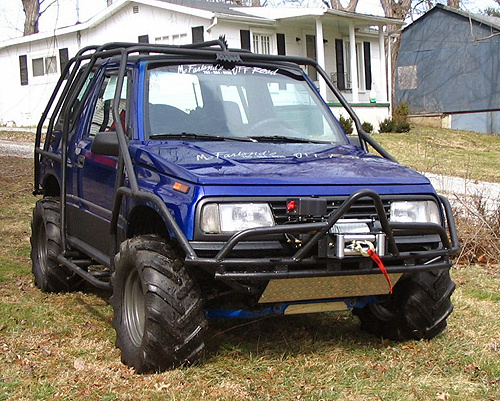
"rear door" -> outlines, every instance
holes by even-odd
[[[97,155],[91,152],[92,141],[99,132],[110,132],[116,130],[116,123],[113,119],[112,113],[113,101],[117,80],[116,71],[107,70],[98,80],[88,100],[86,113],[84,113],[83,129],[76,135],[72,167],[73,180],[72,197],[76,207],[72,208],[72,216],[68,220],[68,229],[71,236],[88,244],[108,256],[111,245],[110,239],[110,222],[115,193],[117,158],[109,156]],[[120,118],[119,124],[126,125],[127,111],[126,90],[124,90],[119,104]]]

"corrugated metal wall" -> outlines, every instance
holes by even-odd
[[[396,103],[406,102],[412,114],[449,113],[494,110],[500,110],[500,36],[490,26],[476,22],[466,17],[441,8],[434,8],[403,31],[399,56],[396,71]]]

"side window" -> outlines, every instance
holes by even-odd
[[[78,96],[70,107],[69,114],[69,125],[70,131],[76,118],[77,118],[81,103],[87,92],[94,77],[94,72],[91,72],[87,77],[81,88],[78,93]],[[54,129],[59,131],[63,129],[64,120],[65,116],[64,111],[68,107],[67,103],[71,93],[72,93],[80,83],[83,78],[83,74],[85,70],[86,66],[80,68],[77,76],[72,84],[72,88],[69,90],[68,95],[60,111],[56,121]]]
[[[116,123],[114,120],[112,112],[114,98],[117,82],[117,75],[106,74],[104,81],[99,92],[99,95],[95,105],[88,136],[93,138],[98,132],[115,131],[116,129]],[[126,109],[127,105],[126,98],[126,89],[122,90],[119,106],[120,123],[125,130],[126,128]],[[127,88],[127,77],[125,77],[124,83],[124,87]]]

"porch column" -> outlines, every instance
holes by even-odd
[[[383,25],[379,25],[378,29],[379,31],[379,48],[380,70],[380,82],[377,82],[377,88],[380,92],[380,102],[387,102],[388,97],[387,95],[386,64],[385,59],[386,61],[385,54],[385,43],[384,36]]]
[[[357,71],[356,50],[355,33],[354,24],[350,23],[349,26],[349,34],[350,56],[350,76],[351,80],[352,100],[353,103],[359,103],[359,91]]]
[[[316,21],[316,38],[317,60],[319,66],[326,70],[325,65],[325,53],[324,46],[323,27],[321,18],[317,16]],[[322,77],[318,77],[320,94],[327,101],[327,87],[325,82]]]
[[[393,115],[392,114],[392,58],[391,53],[392,55],[391,42],[392,38],[391,35],[388,35],[388,50],[387,65],[388,63],[387,72],[387,78],[388,82],[387,87],[388,94],[389,108],[389,116]]]

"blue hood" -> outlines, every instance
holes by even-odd
[[[132,156],[135,162],[181,180],[201,185],[341,185],[410,185],[429,184],[427,178],[412,170],[392,161],[368,154],[354,146],[348,145],[334,146],[329,144],[286,143],[219,141],[151,141],[147,142],[132,142],[130,146]]]

